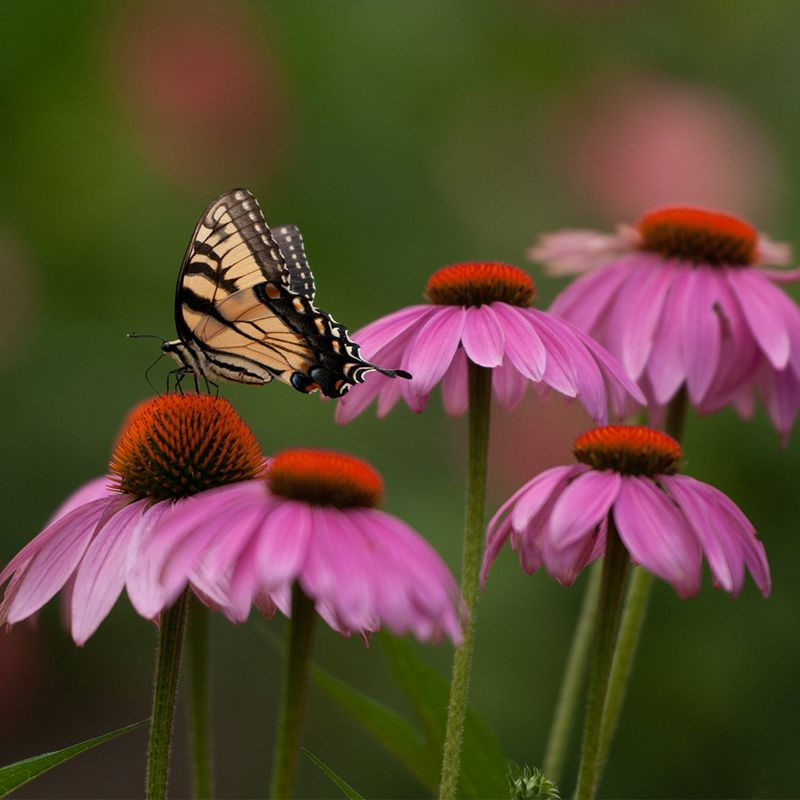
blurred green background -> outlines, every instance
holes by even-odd
[[[469,3],[441,0],[289,2],[73,2],[6,0],[0,6],[0,415],[3,433],[0,455],[0,563],[5,563],[71,490],[104,470],[116,431],[130,406],[152,393],[143,373],[158,353],[157,341],[127,341],[130,330],[173,335],[173,286],[188,237],[208,200],[236,184],[254,190],[271,224],[296,222],[304,233],[321,305],[352,329],[421,297],[427,275],[446,262],[490,258],[524,265],[524,252],[539,232],[566,226],[610,228],[661,202],[696,202],[740,212],[776,238],[800,244],[800,88],[797,47],[800,6],[793,0],[681,0],[673,2],[564,0]],[[775,590],[765,602],[750,583],[736,602],[709,587],[686,603],[658,585],[603,789],[604,797],[798,797],[798,610],[798,435],[782,451],[761,410],[749,424],[728,413],[689,421],[685,447],[689,472],[729,493],[753,520],[767,546]],[[51,750],[148,716],[154,630],[122,600],[84,649],[76,649],[60,625],[57,602],[50,603],[37,622],[0,635],[0,763]],[[332,446],[363,455],[384,472],[388,509],[412,522],[458,569],[464,457],[463,422],[445,418],[437,396],[418,418],[401,408],[379,422],[371,411],[345,429],[333,424],[333,405],[277,386],[223,387],[268,451],[295,445]],[[495,567],[481,603],[472,697],[511,759],[539,763],[582,587],[564,589],[543,574],[527,577],[507,552]],[[267,783],[279,672],[278,658],[258,628],[283,629],[254,617],[243,627],[213,620],[214,711],[221,797],[262,797]],[[496,414],[492,446],[491,509],[539,468],[568,460],[571,438],[588,423],[579,408],[528,401],[510,415]],[[319,692],[312,693],[306,745],[369,797],[423,797],[423,789]],[[58,769],[18,793],[27,797],[129,797],[141,794],[146,734],[139,731]],[[366,648],[324,629],[318,638],[317,658],[328,670],[402,709],[379,646]],[[300,766],[299,797],[332,796],[336,791],[308,761]],[[188,794],[185,748],[179,735],[171,795]],[[422,649],[424,657],[447,675],[452,651],[445,645]],[[561,285],[530,266],[545,308]],[[150,374],[160,389],[168,367],[163,360]]]

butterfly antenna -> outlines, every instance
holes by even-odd
[[[139,333],[131,332],[126,335],[128,339],[129,338],[155,338],[159,340],[163,343],[167,342],[168,340],[160,335],[154,334]]]

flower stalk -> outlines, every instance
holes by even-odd
[[[198,800],[210,800],[214,795],[213,766],[210,714],[209,649],[208,637],[210,611],[192,594],[189,600],[187,631],[188,693],[188,714],[192,783],[194,797]]]
[[[146,780],[146,800],[165,800],[169,768],[176,697],[183,643],[189,590],[187,589],[180,596],[174,605],[161,613],[157,651]]]
[[[573,635],[556,706],[548,737],[543,764],[543,773],[558,785],[560,781],[584,681],[601,584],[602,562],[596,562],[592,567]]]
[[[270,796],[274,800],[286,800],[292,797],[299,754],[308,689],[309,672],[316,618],[314,603],[301,589],[299,583],[295,582],[292,592],[291,617],[289,621],[284,656],[283,675],[276,742],[274,750]]]
[[[468,366],[469,420],[468,462],[465,525],[462,561],[461,591],[469,616],[465,622],[463,643],[455,652],[444,745],[439,797],[443,800],[452,800],[456,797],[460,767],[460,759],[468,696],[476,617],[485,515],[489,435],[491,408],[492,371],[470,361]]]
[[[631,577],[623,609],[617,646],[613,660],[601,725],[598,764],[598,782],[602,775],[619,718],[627,686],[632,670],[648,605],[654,579],[651,573],[641,568],[635,568]],[[685,384],[668,405],[664,424],[665,432],[680,442],[682,438],[688,405],[687,391]]]
[[[613,656],[619,627],[626,572],[629,564],[629,556],[617,532],[611,513],[609,517],[600,593],[598,604],[590,665],[590,672],[581,760],[575,796],[576,800],[593,800],[598,782],[600,765],[600,732]]]

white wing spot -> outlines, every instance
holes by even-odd
[[[245,196],[242,191],[237,191],[233,197],[237,200],[242,200]]]

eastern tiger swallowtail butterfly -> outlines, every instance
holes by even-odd
[[[254,196],[246,189],[235,189],[221,195],[209,205],[195,228],[179,273],[175,302],[175,315],[178,339],[165,342],[161,348],[180,364],[179,374],[192,373],[213,383],[221,381],[264,384],[276,377],[304,393],[319,390],[328,397],[338,398],[373,369],[387,376],[411,377],[404,371],[382,369],[360,358],[358,345],[348,337],[347,329],[314,305],[315,284],[305,256],[302,237],[296,226],[288,225],[270,231]]]

